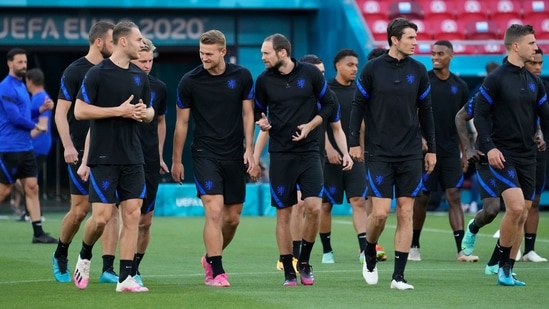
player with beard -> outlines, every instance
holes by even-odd
[[[431,56],[434,69],[428,72],[431,89],[431,96],[433,116],[435,123],[437,162],[432,174],[423,173],[423,195],[415,200],[413,215],[413,234],[411,248],[407,259],[413,261],[421,261],[420,248],[420,235],[425,221],[430,192],[437,191],[439,184],[445,192],[449,207],[448,213],[450,225],[453,231],[457,255],[457,261],[464,262],[478,262],[477,256],[463,254],[461,245],[464,234],[464,218],[461,206],[460,189],[464,179],[463,173],[467,168],[467,161],[460,158],[460,150],[457,130],[455,124],[455,117],[458,111],[468,101],[469,93],[467,85],[464,81],[449,70],[450,64],[453,57],[453,47],[450,41],[440,40],[434,43]]]
[[[119,204],[122,225],[120,229],[120,275],[116,288],[116,292],[145,292],[149,290],[139,285],[132,275],[133,261],[137,246],[140,209],[146,193],[143,156],[138,131],[141,122],[151,122],[154,116],[154,109],[144,104],[150,102],[151,94],[147,75],[130,61],[139,58],[139,53],[144,47],[143,40],[140,30],[134,23],[126,21],[117,24],[113,29],[113,39],[114,49],[110,58],[104,60],[87,72],[77,97],[74,112],[75,118],[90,120],[90,128],[86,141],[84,156],[78,174],[86,181],[89,177],[90,187],[91,217],[86,221],[81,250],[76,265],[73,277],[75,285],[80,289],[85,289],[89,281],[90,262],[94,245],[101,236],[107,223],[111,219],[115,204]]]
[[[320,70],[312,64],[299,62],[291,57],[291,45],[287,38],[281,34],[274,34],[265,38],[261,47],[262,59],[267,69],[256,79],[256,122],[262,131],[269,131],[269,136],[271,205],[276,208],[277,217],[276,236],[280,257],[284,267],[285,277],[284,286],[297,286],[297,275],[292,265],[292,240],[290,230],[291,207],[297,203],[297,185],[299,185],[304,203],[304,217],[301,248],[297,266],[302,285],[314,285],[314,278],[311,265],[309,263],[311,251],[319,228],[319,215],[322,201],[323,179],[316,128],[336,112],[337,104]],[[318,101],[320,109],[316,106]]]
[[[69,210],[62,220],[58,244],[53,256],[53,276],[57,282],[71,282],[71,273],[68,267],[68,254],[69,246],[90,209],[89,196],[89,183],[78,177],[77,172],[82,162],[85,140],[89,125],[89,120],[77,120],[74,115],[74,108],[77,95],[85,75],[89,69],[111,55],[113,50],[112,31],[114,24],[100,20],[89,29],[89,49],[87,54],[70,64],[63,73],[55,113],[55,122],[64,150],[64,159],[68,166],[69,181],[71,198],[71,205]],[[114,272],[113,265],[118,237],[117,211],[113,211],[113,216],[105,228],[101,241],[103,252],[103,267],[99,282],[108,283],[118,283],[118,275]]]
[[[9,68],[9,74],[0,83],[0,166],[0,201],[2,201],[9,195],[16,180],[20,180],[25,192],[26,204],[33,230],[32,243],[57,243],[56,239],[45,233],[42,227],[37,177],[38,169],[32,143],[31,135],[36,135],[48,129],[31,120],[31,108],[32,104],[24,80],[27,70],[27,55],[25,50],[16,47],[7,52],[7,64]]]

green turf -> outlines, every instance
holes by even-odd
[[[349,217],[334,217],[332,239],[336,263],[331,265],[320,264],[321,245],[319,240],[314,247],[312,261],[316,280],[314,286],[282,287],[283,274],[274,268],[278,256],[274,234],[275,219],[271,217],[243,217],[235,239],[223,255],[224,266],[230,277],[231,288],[213,288],[204,286],[200,258],[204,251],[202,236],[203,218],[172,218],[158,217],[154,219],[151,244],[140,268],[145,283],[150,289],[150,293],[136,294],[115,293],[115,285],[99,284],[98,279],[101,267],[101,249],[99,243],[94,250],[95,256],[92,261],[91,282],[86,290],[80,291],[72,284],[55,283],[51,274],[51,257],[56,245],[31,245],[31,228],[29,223],[16,223],[12,218],[0,220],[0,308],[257,308],[493,308],[541,308],[547,305],[547,283],[549,263],[517,263],[515,270],[520,279],[527,282],[527,287],[496,287],[496,277],[483,275],[484,267],[496,241],[491,236],[498,228],[499,218],[480,232],[475,253],[481,258],[479,263],[457,263],[454,242],[446,213],[428,214],[421,241],[422,262],[408,262],[406,277],[415,287],[415,291],[397,291],[389,289],[393,265],[392,242],[395,220],[392,213],[380,242],[389,254],[389,261],[378,264],[380,280],[378,286],[367,286],[363,280],[357,256],[357,241]],[[549,213],[542,213],[536,249],[541,256],[549,257]],[[57,237],[62,213],[46,213],[45,229]],[[73,269],[81,240],[80,231],[70,249],[69,268]]]

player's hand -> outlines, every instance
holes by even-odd
[[[546,143],[544,140],[543,133],[542,135],[540,131],[540,134],[536,134],[535,139],[535,143],[536,141],[538,151],[545,151],[546,149]]]
[[[296,131],[292,137],[292,141],[296,142],[299,141],[306,139],[310,132],[311,132],[311,128],[310,125],[306,124],[301,124],[303,125],[298,125]]]
[[[69,164],[76,165],[78,162],[78,157],[79,153],[78,152],[75,148],[76,147],[73,146],[65,148],[64,153],[64,158],[66,163]]]
[[[462,155],[461,157],[461,161],[462,173],[466,173],[468,169],[469,165],[469,160],[468,162],[467,157]]]
[[[505,159],[503,155],[497,148],[494,148],[487,152],[488,161],[490,165],[491,166],[498,169],[503,169],[504,165]]]
[[[349,154],[345,154],[342,159],[342,163],[343,169],[341,170],[345,171],[348,171],[352,169],[354,162],[350,156]]]
[[[134,118],[135,105],[131,104],[132,100],[133,102],[134,95],[132,94],[132,95],[118,107],[119,111],[119,116],[125,118]]]
[[[422,137],[422,149],[423,153],[427,153],[428,149],[428,147],[426,139]]]
[[[331,164],[339,165],[340,164],[344,161],[343,160],[339,152],[332,147],[328,147],[326,150],[326,153],[328,161]]]
[[[90,172],[90,170],[88,166],[84,164],[81,164],[77,171],[78,176],[85,182],[88,180]]]
[[[140,98],[138,102],[134,107],[133,117],[132,118],[139,122],[143,122],[146,118],[147,114],[147,107],[143,102]]]
[[[363,162],[364,160],[364,153],[361,146],[356,146],[354,147],[350,147],[349,152],[350,157],[356,161],[359,162]]]
[[[261,177],[261,167],[259,163],[259,160],[255,160],[255,158],[254,157],[254,162],[258,162],[255,165],[254,169],[249,174],[251,178],[254,182],[257,182]]]
[[[42,106],[43,111],[42,112],[49,110],[52,110],[54,108],[54,104],[53,100],[52,100],[48,97],[46,97]]]
[[[466,158],[468,162],[474,163],[479,161],[481,156],[482,157],[486,155],[485,154],[479,150],[473,149],[467,149],[466,154]]]
[[[44,132],[48,129],[47,128],[41,125],[37,124],[36,123],[35,128],[36,130],[40,132]]]
[[[246,166],[246,171],[250,176],[254,170],[256,165],[255,161],[253,157],[253,152],[249,151],[245,151],[243,158],[244,165]]]
[[[256,123],[262,131],[267,131],[271,129],[272,127],[269,121],[264,113],[261,114],[261,119],[259,119]]]
[[[170,172],[166,164],[163,160],[161,160],[160,165],[160,169],[159,173],[163,175],[168,173]]]
[[[434,170],[436,163],[437,159],[436,158],[436,154],[434,153],[426,153],[424,158],[425,168],[426,173],[429,174]]]
[[[174,163],[172,164],[171,173],[172,177],[175,182],[179,184],[182,184],[184,179],[184,168],[182,163]]]

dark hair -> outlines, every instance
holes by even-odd
[[[487,73],[491,73],[494,70],[499,67],[499,64],[495,62],[488,62],[485,67],[485,69]],[[507,60],[507,56],[503,58],[502,63],[502,64],[506,62]]]
[[[378,47],[379,48],[375,48],[370,51],[367,57],[367,60],[371,60],[378,57],[383,55],[387,53],[387,49]]]
[[[399,41],[401,39],[405,29],[410,28],[414,29],[417,33],[418,28],[416,24],[412,22],[405,18],[400,17],[394,19],[388,24],[387,29],[387,38],[389,46],[393,46],[392,45],[391,37],[395,36]]]
[[[102,39],[105,37],[109,30],[113,29],[115,25],[113,23],[106,21],[99,21],[92,26],[89,31],[89,43],[92,44],[98,39]]]
[[[21,48],[13,48],[9,50],[7,54],[7,60],[12,62],[16,54],[17,55],[22,54],[27,55],[27,51]]]
[[[303,62],[313,64],[322,64],[323,62],[317,55],[313,54],[307,54],[300,58],[299,62]]]
[[[281,49],[285,49],[287,53],[288,57],[291,57],[291,44],[287,38],[283,35],[278,33],[266,37],[264,41],[271,41],[273,46],[273,49],[277,52],[283,50]]]
[[[504,44],[507,50],[511,50],[511,45],[516,42],[523,37],[530,34],[535,34],[535,32],[532,26],[528,24],[527,25],[513,24],[507,28],[507,29],[505,33],[504,40]]]
[[[340,49],[342,50],[338,51],[334,57],[333,61],[334,67],[335,68],[337,63],[342,59],[348,56],[350,56],[358,58],[358,55],[354,50],[350,49]]]
[[[134,23],[130,21],[122,21],[115,25],[113,29],[113,42],[116,46],[118,43],[119,38],[128,35],[131,31],[132,28],[138,28],[138,26]]]
[[[449,48],[449,49],[453,51],[453,46],[451,42],[447,40],[439,40],[435,42],[434,45],[444,46]]]
[[[543,56],[544,53],[543,53],[542,49],[538,47],[538,49],[536,49],[535,54],[539,54]]]
[[[34,85],[39,86],[44,86],[44,75],[43,71],[37,68],[34,68],[27,71],[25,76],[27,80],[28,80],[32,81]]]

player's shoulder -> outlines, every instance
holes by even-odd
[[[79,74],[80,73],[84,73],[94,66],[94,64],[90,62],[84,57],[80,57],[67,66],[64,73],[65,75],[75,73]]]
[[[151,88],[156,87],[156,88],[165,89],[163,90],[167,89],[166,83],[154,76],[149,74],[148,76],[150,85],[151,85]]]

